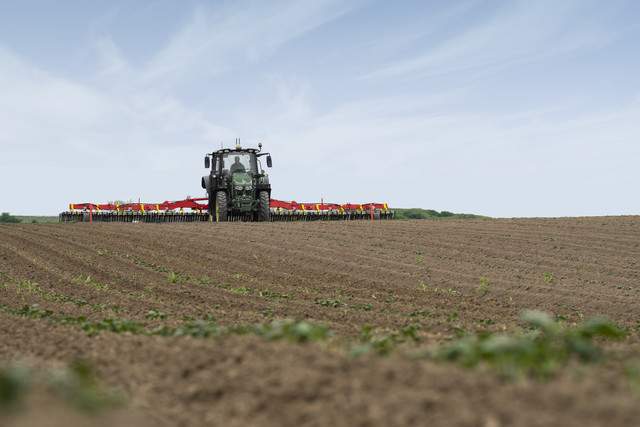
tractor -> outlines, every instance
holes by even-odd
[[[251,148],[244,148],[238,143],[235,148],[223,148],[206,155],[204,160],[205,168],[211,169],[210,174],[202,177],[201,186],[206,190],[208,197],[208,209],[212,219],[218,222],[226,221],[234,219],[245,220],[270,221],[270,204],[271,188],[268,175],[264,173],[259,158],[265,155],[267,167],[273,167],[270,153],[262,153],[262,143],[258,144],[259,149]]]

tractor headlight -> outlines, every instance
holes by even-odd
[[[243,186],[237,186],[235,187],[236,191],[241,191],[243,190]]]
[[[244,188],[248,191],[251,191],[252,190],[252,186],[250,185],[248,186],[247,186]]]

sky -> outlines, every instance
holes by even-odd
[[[222,146],[233,147],[237,137],[246,148],[261,143],[274,160],[269,172],[273,198],[296,202],[386,203],[393,208],[421,208],[499,217],[550,217],[640,214],[640,166],[640,2],[633,0],[423,0],[197,1],[70,1],[0,1],[0,211],[18,215],[56,215],[75,203],[131,200],[151,203],[206,196],[199,182],[206,173],[203,157]]]

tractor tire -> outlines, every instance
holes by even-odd
[[[227,196],[224,191],[220,191],[216,193],[215,216],[216,222],[227,222]]]
[[[260,205],[260,221],[270,221],[270,197],[268,191],[262,191],[259,193]]]
[[[215,193],[208,193],[208,211],[211,219],[215,219],[216,215],[216,200]]]

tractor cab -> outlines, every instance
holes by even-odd
[[[205,158],[205,168],[211,168],[211,177],[219,176],[229,180],[233,174],[240,172],[245,173],[252,177],[264,176],[264,172],[261,164],[258,158],[262,156],[267,156],[266,162],[268,167],[272,167],[272,162],[270,154],[266,153],[261,153],[259,149],[248,148],[243,150],[239,145],[234,149],[221,149],[209,154]]]

